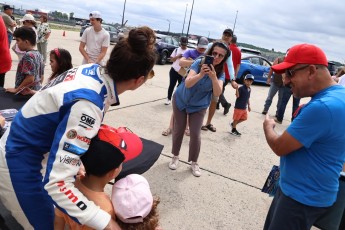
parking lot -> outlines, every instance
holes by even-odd
[[[279,164],[279,159],[270,149],[266,143],[262,127],[264,117],[261,113],[269,87],[261,85],[252,85],[251,104],[252,110],[249,114],[249,120],[238,125],[238,129],[242,134],[241,138],[230,135],[229,123],[232,119],[232,106],[228,115],[224,117],[222,108],[216,113],[213,119],[213,125],[217,128],[217,132],[202,131],[202,143],[199,164],[202,170],[202,175],[199,179],[192,175],[187,162],[189,136],[185,137],[182,146],[180,157],[182,161],[177,170],[173,171],[168,168],[168,163],[171,159],[171,136],[165,137],[160,134],[168,126],[172,110],[171,106],[164,105],[169,81],[169,74],[170,65],[155,65],[154,69],[156,76],[136,91],[123,93],[120,97],[121,106],[114,107],[106,114],[104,123],[117,127],[126,126],[142,137],[163,144],[164,148],[161,156],[152,168],[144,174],[150,183],[153,194],[160,197],[161,202],[159,206],[161,225],[163,229],[169,230],[180,229],[196,230],[201,229],[262,229],[267,211],[272,199],[260,191],[272,166]],[[82,64],[82,56],[79,52],[79,32],[65,31],[65,37],[62,30],[53,30],[48,45],[48,50],[58,47],[69,50],[72,55],[73,67]],[[7,73],[5,87],[13,87],[18,60],[15,54],[11,50],[13,59],[12,70]],[[292,102],[290,101],[287,107],[284,120],[282,125],[277,124],[276,131],[281,132],[290,124]],[[234,105],[235,99],[235,91],[228,85],[225,94],[226,98]],[[45,79],[48,79],[51,72],[48,61],[45,70]],[[275,97],[269,113],[274,116],[276,101]],[[309,100],[303,98],[302,103]],[[110,53],[113,44],[108,51]],[[111,189],[110,184],[107,189]]]

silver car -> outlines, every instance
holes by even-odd
[[[117,43],[119,38],[118,37],[119,30],[112,26],[104,24],[102,24],[102,26],[105,30],[109,32],[110,36],[110,42],[113,43]],[[80,33],[80,37],[81,37],[86,28],[87,28],[92,25],[88,23],[88,24],[85,25],[81,27]]]

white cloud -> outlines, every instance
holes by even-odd
[[[238,41],[251,44],[265,48],[285,51],[294,44],[308,42],[319,46],[326,52],[328,59],[344,62],[345,58],[345,32],[343,25],[345,20],[344,5],[340,0],[316,0],[312,1],[282,0],[271,1],[267,0],[234,0],[230,1],[218,0],[209,1],[205,0],[195,0],[189,33],[207,36],[214,38],[220,38],[223,30],[228,27],[233,29],[237,10],[238,11],[235,32],[238,37]],[[182,29],[186,6],[188,4],[186,19],[184,29],[186,33],[193,0],[168,0],[164,1],[150,0],[126,0],[125,20],[128,20],[128,26],[147,25],[158,30],[168,30],[170,20],[170,31],[181,33]],[[52,1],[40,0],[28,2],[14,0],[10,3],[25,8],[41,8],[66,12],[74,12],[76,17],[86,17],[91,10],[99,10],[104,16],[105,21],[121,23],[124,1],[114,0],[104,0],[100,1],[88,0],[79,1],[61,0]]]

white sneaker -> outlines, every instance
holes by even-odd
[[[171,102],[171,100],[167,99],[167,102],[166,100],[165,105],[169,105]]]
[[[179,163],[179,157],[177,156],[173,156],[173,157],[170,163],[169,164],[169,168],[172,170],[176,170]]]
[[[200,177],[201,175],[201,173],[200,168],[197,162],[192,162],[191,165],[192,174],[196,177]]]

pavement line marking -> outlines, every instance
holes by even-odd
[[[164,100],[167,98],[159,98],[161,99],[157,99],[145,102],[134,104],[126,106],[119,108],[109,109],[108,112],[112,111],[119,110],[132,107],[136,106],[150,103],[162,100]]]
[[[249,187],[251,187],[257,189],[261,191],[261,188],[259,188],[253,185],[251,185],[245,182],[229,177],[223,175],[205,168],[199,166],[202,170],[206,171],[215,175],[217,175],[230,180],[236,182],[240,183]],[[189,162],[184,161],[182,160],[178,160],[181,162],[187,165],[190,165]],[[161,153],[161,155],[166,156],[164,157],[172,158],[171,156]]]

